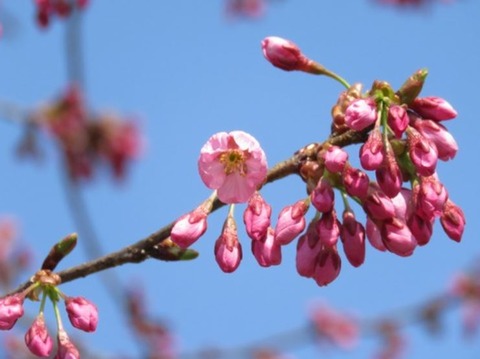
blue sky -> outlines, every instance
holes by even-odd
[[[223,1],[108,2],[92,0],[83,20],[83,39],[86,97],[93,110],[109,110],[138,117],[147,142],[142,158],[133,166],[125,183],[115,184],[106,172],[84,187],[83,195],[105,251],[113,251],[146,236],[196,206],[210,194],[197,175],[196,162],[201,145],[215,132],[241,129],[255,136],[263,146],[271,166],[308,143],[324,140],[329,132],[331,108],[342,88],[330,79],[298,73],[286,73],[271,66],[261,55],[260,42],[265,36],[276,35],[293,40],[310,57],[343,76],[351,83],[362,82],[367,89],[374,79],[386,80],[397,89],[412,72],[426,66],[430,73],[421,95],[445,97],[458,111],[458,118],[446,124],[461,147],[455,160],[439,164],[439,175],[453,200],[464,208],[468,223],[461,244],[449,240],[437,222],[431,242],[406,259],[368,248],[365,264],[357,270],[344,263],[339,279],[324,289],[296,274],[294,244],[284,249],[282,265],[274,268],[259,268],[250,252],[250,242],[241,230],[245,258],[236,273],[227,275],[218,269],[213,256],[213,246],[227,212],[222,209],[209,218],[209,230],[193,247],[202,253],[197,260],[186,263],[147,262],[115,269],[125,284],[143,283],[152,315],[165,319],[177,335],[180,347],[189,352],[208,346],[238,346],[305,325],[310,304],[320,301],[362,317],[376,316],[423,300],[445,289],[454,274],[472,265],[479,255],[479,224],[475,217],[479,195],[477,176],[478,150],[477,85],[480,81],[479,22],[480,9],[474,0],[437,4],[427,9],[400,11],[365,0],[351,1],[273,1],[265,17],[255,21],[230,21],[223,16]],[[78,230],[72,220],[61,185],[59,157],[46,139],[47,156],[43,162],[19,161],[13,153],[22,133],[20,125],[3,120],[0,124],[2,183],[0,187],[0,212],[15,216],[20,221],[23,241],[34,248],[36,265],[40,263],[51,245],[66,234]],[[54,97],[66,87],[64,23],[56,20],[47,31],[41,31],[34,25],[32,1],[1,3],[16,19],[16,26],[0,44],[0,98],[30,108]],[[61,287],[70,295],[82,295],[96,302],[100,309],[100,323],[96,334],[78,335],[102,353],[122,353],[134,356],[137,352],[124,321],[97,278],[92,276]],[[480,353],[479,336],[467,342],[462,338],[458,309],[446,315],[444,335],[433,337],[417,326],[408,329],[407,358],[451,357],[473,359]],[[272,206],[274,219],[283,207],[305,196],[304,185],[294,176],[267,186],[262,192]],[[289,352],[297,358],[310,358],[326,354],[333,358],[365,358],[375,351],[377,342],[367,339],[354,352],[327,351],[311,345]],[[86,261],[81,246],[61,264],[61,269]],[[243,206],[239,206],[235,214],[240,225]],[[356,156],[358,148],[351,148],[350,157]],[[34,312],[36,306],[30,302],[27,306]]]

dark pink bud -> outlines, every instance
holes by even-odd
[[[367,238],[372,246],[378,250],[381,251],[386,251],[386,248],[383,242],[381,233],[380,229],[373,221],[373,220],[368,217],[367,216],[366,230]]]
[[[409,118],[407,112],[403,106],[394,105],[389,108],[388,117],[388,125],[394,133],[396,138],[400,139],[407,128],[409,123]]]
[[[451,200],[447,200],[444,206],[440,219],[443,228],[446,234],[453,240],[460,242],[466,224],[466,220],[463,212],[461,208],[455,204]]]
[[[306,226],[305,215],[309,207],[304,200],[300,200],[293,205],[290,205],[286,207],[280,212],[275,229],[275,241],[281,245],[285,245],[288,244],[302,232]]]
[[[12,328],[20,317],[24,315],[24,307],[23,309],[24,297],[19,294],[15,294],[10,296],[0,299],[0,330],[8,330]]]
[[[396,196],[400,192],[402,184],[402,175],[392,150],[388,146],[385,158],[383,163],[376,171],[376,178],[379,186],[388,197],[392,198]]]
[[[264,239],[267,234],[267,230],[270,226],[271,206],[267,203],[265,201],[259,192],[255,192],[255,194],[249,199],[248,204],[244,212],[243,217],[244,222],[247,233],[252,240],[260,240]]]
[[[340,272],[341,268],[341,259],[338,253],[336,246],[330,247],[322,246],[322,247],[317,257],[315,269],[313,274],[313,278],[319,286],[325,286],[329,284],[335,280],[338,276]]]
[[[242,250],[240,242],[238,240],[238,236],[236,223],[233,217],[229,215],[224,223],[221,235],[216,241],[214,251],[216,260],[221,270],[227,273],[234,272],[238,267],[242,259]]]
[[[357,169],[347,165],[343,173],[343,183],[346,191],[350,196],[357,197],[362,201],[366,198],[368,191],[370,181],[367,174],[359,169]]]
[[[337,173],[342,172],[348,159],[348,153],[340,147],[336,146],[331,146],[325,151],[324,156],[325,166],[327,170],[333,173]]]
[[[345,112],[345,124],[350,128],[357,131],[361,131],[371,125],[376,121],[377,117],[377,111],[376,104],[374,100],[370,98],[364,98],[360,99],[357,99],[351,102],[347,108]]]
[[[301,235],[297,243],[296,252],[296,268],[298,273],[302,276],[309,278],[313,276],[315,269],[316,262],[316,258],[319,253],[321,246],[322,246],[319,240],[318,233],[316,227],[316,221],[312,221],[309,225],[307,230],[305,234]]]
[[[365,230],[361,223],[356,221],[354,213],[346,210],[343,214],[343,221],[340,235],[343,244],[343,248],[346,256],[351,265],[358,268],[364,262],[366,249],[365,244]]]
[[[382,233],[383,241],[387,249],[391,252],[404,257],[412,255],[415,248],[416,248],[417,244],[416,240],[409,229],[405,223],[395,218],[391,218],[391,219],[384,221],[382,227]]]
[[[457,114],[456,110],[445,100],[439,97],[435,97],[431,96],[433,97],[416,98],[410,106],[417,113],[424,118],[433,120],[438,122],[439,121],[447,120],[455,118]]]
[[[65,304],[69,319],[71,323],[74,327],[87,332],[91,332],[95,331],[98,323],[98,312],[97,308],[93,303],[86,299],[82,297],[69,297],[65,299]]]
[[[42,357],[48,357],[52,350],[53,346],[53,342],[51,338],[48,333],[42,312],[36,318],[26,333],[25,338],[25,342],[27,346],[31,353],[37,356]]]
[[[409,152],[410,158],[416,169],[418,173],[422,176],[430,176],[435,173],[438,156],[437,149],[431,142],[412,127],[407,131],[408,138],[407,141]]]
[[[315,189],[310,194],[311,201],[314,207],[320,212],[328,212],[332,210],[334,205],[334,192],[329,180],[322,177],[318,183]]]
[[[299,70],[303,70],[305,67],[308,60],[302,53],[298,46],[290,41],[279,37],[271,36],[265,38],[262,42],[262,48],[264,56],[272,65],[286,71]]]
[[[448,199],[448,192],[442,183],[434,175],[429,177],[422,177],[416,198],[416,209],[415,213],[428,220],[441,215],[445,203]]]
[[[59,330],[57,337],[58,345],[58,350],[56,355],[53,359],[80,359],[80,355],[78,350],[70,340],[67,334],[64,330]]]
[[[186,248],[190,246],[204,234],[207,228],[207,216],[209,212],[203,204],[193,211],[182,216],[176,221],[171,231],[171,237],[172,241],[182,248]]]
[[[252,240],[252,253],[261,267],[267,267],[280,264],[282,259],[281,250],[281,246],[275,242],[274,237],[274,232],[273,228],[269,227],[266,235],[263,239],[257,240]]]
[[[382,140],[382,136],[378,127],[371,131],[367,140],[362,146],[360,150],[360,161],[363,168],[367,170],[374,170],[378,169],[383,162],[384,158],[384,148]]]
[[[366,212],[372,219],[379,220],[383,220],[393,218],[395,214],[395,209],[392,200],[381,190],[371,186],[366,200],[363,205],[363,207]]]
[[[330,247],[335,246],[338,240],[340,234],[340,230],[335,210],[331,210],[333,211],[327,212],[322,214],[321,218],[316,225],[320,243],[326,246]]]
[[[404,221],[407,219],[414,210],[412,207],[412,191],[406,188],[402,188],[398,195],[392,198],[391,199],[394,206],[396,218],[400,219]]]
[[[428,243],[432,235],[433,231],[433,225],[434,219],[430,220],[425,219],[414,213],[409,219],[407,224],[411,232],[417,241],[418,245],[422,246]]]
[[[454,158],[458,150],[458,146],[454,138],[446,128],[442,125],[431,120],[423,120],[416,118],[413,122],[413,126],[417,129],[420,134],[426,138],[435,145],[438,153],[438,158],[444,161]]]

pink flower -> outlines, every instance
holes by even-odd
[[[328,179],[322,177],[315,188],[310,195],[311,201],[314,207],[320,212],[329,212],[333,209],[334,203],[334,193],[333,188]]]
[[[350,103],[345,112],[345,124],[350,128],[357,131],[361,131],[371,125],[376,121],[377,117],[377,111],[376,104],[374,100],[370,98],[363,98],[354,100]]]
[[[238,240],[237,227],[234,218],[229,215],[224,223],[221,235],[216,241],[214,251],[217,263],[222,271],[226,273],[234,272],[238,267],[242,258],[242,250],[241,245]]]
[[[345,166],[348,159],[348,153],[340,147],[336,146],[331,146],[323,153],[325,164],[325,166],[329,172],[336,173],[342,172]]]
[[[391,252],[404,257],[412,255],[417,245],[416,239],[413,236],[411,232],[405,223],[401,221],[396,218],[391,218],[391,219],[384,221],[382,227],[382,232],[383,242],[388,250]]]
[[[97,308],[93,303],[86,299],[82,297],[68,297],[65,301],[66,310],[70,321],[73,326],[79,329],[87,332],[91,332],[95,331],[97,326],[98,320],[98,312]]]
[[[452,119],[456,117],[457,113],[455,109],[445,100],[439,97],[433,97],[416,98],[410,106],[417,113],[424,118],[433,120],[434,121],[440,121]]]
[[[461,208],[455,204],[451,200],[447,200],[445,204],[440,218],[441,224],[446,234],[453,240],[460,242],[466,224],[466,220],[463,212]]]
[[[53,343],[51,338],[48,333],[45,323],[43,313],[40,313],[36,318],[26,333],[25,338],[25,342],[28,348],[31,352],[33,354],[40,357],[48,357],[51,352],[53,347]]]
[[[417,129],[420,134],[426,138],[435,145],[438,154],[438,158],[444,161],[454,158],[458,150],[458,146],[454,138],[448,130],[442,125],[438,123],[431,120],[427,120],[415,119],[413,122],[413,126]]]
[[[80,359],[80,355],[78,350],[70,340],[67,334],[64,330],[59,330],[57,336],[58,346],[58,350],[56,355],[53,359]]]
[[[264,239],[267,234],[267,230],[270,225],[271,207],[262,197],[259,192],[255,192],[249,200],[246,208],[243,215],[243,218],[247,233],[252,240],[260,240]]]
[[[257,240],[253,240],[251,246],[253,254],[260,266],[267,267],[280,264],[282,259],[281,246],[275,241],[274,236],[274,232],[273,228],[269,227],[266,236],[262,239]]]
[[[346,210],[343,214],[343,221],[340,234],[345,254],[351,265],[355,267],[362,265],[365,259],[365,230],[361,223],[356,221],[354,213]]]
[[[407,128],[409,123],[409,118],[407,112],[403,106],[394,105],[389,108],[388,117],[388,125],[392,130],[395,134],[395,137],[399,139]]]
[[[410,158],[416,169],[418,173],[422,176],[430,176],[435,173],[438,156],[437,149],[431,142],[412,127],[407,131],[408,140],[407,141]]]
[[[357,342],[359,334],[359,328],[357,322],[345,315],[326,307],[319,307],[314,310],[311,317],[318,339],[327,341],[339,347],[346,349],[352,348]]]
[[[380,131],[378,127],[373,129],[369,135],[367,140],[362,146],[360,150],[360,160],[362,167],[366,170],[374,170],[378,169],[383,162],[384,158],[384,148]]]
[[[305,56],[303,54],[297,45],[290,41],[276,36],[271,36],[265,38],[262,42],[262,50],[265,58],[273,65],[278,68],[288,71],[297,70],[317,74],[319,65]]]
[[[0,330],[8,330],[12,328],[20,317],[23,316],[24,312],[23,304],[24,302],[24,297],[19,294],[14,294],[0,299]]]
[[[250,135],[242,131],[233,131],[229,133],[221,132],[213,135],[202,148],[198,162],[198,168],[201,177],[206,186],[212,189],[216,189],[218,197],[222,202],[228,204],[246,202],[266,179],[267,169],[266,157],[257,140]]]
[[[173,242],[182,248],[186,248],[190,246],[204,234],[207,228],[207,217],[210,212],[212,207],[211,203],[208,200],[191,212],[182,216],[177,220],[172,228],[170,236]]]
[[[306,226],[305,215],[309,207],[304,200],[300,200],[293,205],[290,205],[286,207],[280,212],[275,229],[275,238],[276,242],[282,245],[288,244],[302,232]]]

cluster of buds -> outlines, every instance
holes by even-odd
[[[40,27],[45,28],[49,25],[52,16],[57,16],[60,18],[65,18],[69,16],[75,8],[81,9],[85,8],[88,4],[89,0],[77,0],[73,1],[65,0],[34,0],[36,7],[36,18],[37,22]]]
[[[112,170],[115,178],[121,179],[124,177],[127,165],[131,160],[137,157],[140,150],[140,141],[138,131],[133,121],[121,121],[116,115],[93,115],[89,114],[78,88],[72,85],[63,96],[54,103],[39,109],[31,114],[31,122],[43,127],[56,138],[61,149],[71,178],[75,180],[91,178],[96,164],[106,162]]]
[[[52,271],[60,261],[73,250],[77,242],[77,234],[70,234],[52,247],[41,268],[30,280],[30,285],[22,291],[7,296],[0,299],[0,330],[10,330],[24,313],[24,302],[26,298],[36,301],[41,300],[39,313],[25,334],[25,344],[31,353],[39,357],[49,357],[53,349],[53,341],[49,333],[45,322],[44,311],[47,299],[53,304],[57,327],[57,353],[54,359],[80,359],[79,351],[71,341],[63,326],[58,305],[59,300],[63,300],[71,324],[76,328],[86,332],[92,332],[96,330],[98,321],[98,310],[92,302],[82,297],[69,297],[59,290],[58,286],[61,282],[60,277]]]

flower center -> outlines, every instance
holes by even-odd
[[[220,155],[220,161],[224,166],[224,170],[227,175],[233,173],[238,172],[245,177],[247,170],[245,162],[245,158],[243,152],[237,149],[229,150]]]

